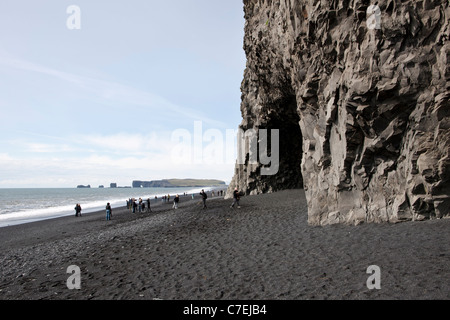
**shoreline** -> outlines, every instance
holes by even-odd
[[[105,210],[103,209],[86,213],[82,213],[82,217],[75,217],[74,213],[65,216],[53,217],[45,219],[0,227],[0,243],[4,245],[14,245],[17,243],[29,245],[33,237],[40,242],[48,240],[54,240],[60,238],[49,232],[45,228],[58,229],[62,238],[80,235],[79,225],[83,225],[82,233],[88,232],[102,228],[103,222],[106,216]],[[147,218],[154,214],[163,214],[172,211],[173,199],[168,202],[163,202],[159,197],[155,204],[151,198],[151,206],[152,212],[148,213],[146,207],[144,212],[139,213],[137,208],[136,213],[132,213],[132,210],[124,206],[112,207],[113,217],[109,225],[114,225],[138,220]],[[191,197],[192,193],[185,196],[180,196],[180,208],[197,204],[201,200],[199,195],[195,194],[194,201]],[[223,199],[223,196],[210,197],[209,195],[207,200]],[[78,226],[73,229],[74,224]],[[37,234],[41,235],[38,238]]]
[[[75,203],[68,205],[67,204],[52,207],[40,208],[33,210],[19,210],[19,211],[0,214],[0,230],[5,227],[24,224],[63,217],[69,217],[74,214],[74,209]],[[89,200],[89,202],[77,201],[77,204],[81,202],[82,210],[82,214],[91,214],[103,210],[107,202],[116,207],[120,207],[126,203],[131,197],[119,197],[115,196],[115,198],[107,199],[100,205],[101,200]],[[150,198],[151,202],[151,205],[158,205],[164,195],[171,194],[173,197],[177,192],[173,193],[168,190],[168,193],[162,195],[162,190],[159,190],[160,193],[155,194]],[[193,192],[195,196],[202,188],[197,189],[188,189],[180,193],[180,197],[184,194],[191,196]],[[226,188],[218,187],[203,187],[211,195],[211,191],[222,190],[226,191]],[[138,194],[143,191],[147,191],[146,188],[139,188],[138,191],[134,190],[130,193]],[[145,202],[148,197],[140,196],[134,196],[135,200],[141,197]],[[154,197],[155,195],[159,197],[156,200]],[[168,189],[177,189],[175,188],[166,188]]]
[[[171,203],[155,206],[152,213],[132,214],[124,207],[113,209],[113,220],[107,221],[103,211],[81,217],[65,217],[2,228],[0,232],[2,266],[0,282],[0,299],[55,300],[87,300],[92,299],[119,300],[306,300],[425,299],[444,300],[450,298],[450,237],[449,233],[450,219],[392,224],[364,224],[357,226],[339,225],[316,227],[307,225],[307,207],[303,190],[287,190],[269,194],[241,197],[241,209],[230,209],[231,199],[225,200],[221,197],[207,198],[208,209],[201,210],[201,199],[181,201],[178,209],[174,210]],[[368,277],[367,270],[372,264],[381,267],[381,290],[369,290],[366,285]],[[69,290],[66,284],[69,274],[65,271],[72,265],[80,266],[81,274],[81,290]]]

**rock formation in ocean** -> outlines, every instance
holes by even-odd
[[[241,130],[280,129],[279,168],[277,175],[261,175],[263,164],[250,164],[248,147],[245,162],[237,165],[227,196],[236,185],[248,195],[304,186],[308,203],[308,222],[313,225],[433,219],[450,216],[450,156],[450,9],[448,1],[425,0],[421,1],[394,0],[366,1],[344,0],[244,0],[245,26],[244,48],[247,62],[241,87]]]
[[[185,187],[206,187],[221,186],[225,186],[225,182],[220,180],[212,179],[165,179],[161,180],[157,180],[147,181],[135,180],[131,183],[133,188],[164,188]]]

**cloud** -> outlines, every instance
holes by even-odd
[[[81,134],[61,137],[37,134],[21,131],[29,137],[16,138],[7,142],[10,146],[14,146],[16,150],[20,150],[27,153],[52,154],[63,156],[70,153],[82,154],[108,154],[116,157],[131,156],[150,156],[165,155],[173,158],[179,155],[187,162],[195,162],[200,155],[202,163],[214,163],[233,162],[236,158],[236,130],[221,131],[216,128],[198,132],[195,128],[193,133],[186,129],[179,129],[169,132],[151,132],[147,134],[122,132],[111,134]]]
[[[166,155],[160,155],[144,157],[125,157],[115,158],[110,156],[98,154],[80,158],[60,158],[56,157],[49,159],[34,157],[14,157],[4,154],[0,154],[0,187],[74,187],[79,184],[89,184],[94,185],[107,184],[111,182],[116,182],[120,185],[131,185],[132,180],[147,180],[170,178],[215,178],[229,181],[233,171],[233,166],[227,165],[180,163],[174,164],[171,158]]]
[[[222,140],[216,145],[210,140],[201,145],[202,157],[200,162],[194,161],[192,145],[188,154],[180,155],[176,153],[178,141],[173,141],[169,135],[164,136],[122,133],[109,135],[78,135],[62,139],[57,137],[50,142],[19,140],[13,141],[20,151],[11,150],[7,153],[0,153],[0,187],[71,187],[81,184],[107,184],[114,180],[121,185],[130,185],[132,180],[137,179],[148,180],[170,178],[214,178],[228,181],[233,173],[234,163],[227,162],[224,155],[220,149],[226,146]],[[40,138],[51,139],[51,137],[35,135]],[[233,151],[222,149],[225,154]]]
[[[36,143],[27,143],[26,142],[25,147],[28,152],[37,153],[52,153],[69,152],[73,152],[77,150],[67,145],[56,145],[52,144]]]
[[[0,153],[0,163],[8,163],[8,162],[13,160],[13,158],[7,153]]]
[[[223,122],[212,119],[201,112],[197,110],[183,106],[176,105],[165,98],[156,94],[134,88],[130,86],[109,80],[102,79],[70,73],[54,69],[14,57],[0,50],[0,65],[11,68],[45,75],[56,78],[75,86],[87,93],[92,94],[103,102],[106,102],[127,106],[133,105],[139,108],[146,110],[152,109],[154,114],[158,114],[166,118],[168,113],[175,114],[182,119],[200,120],[213,126],[221,128],[227,127]]]
[[[91,134],[93,135],[78,135],[71,138],[76,144],[85,146],[87,148],[92,148],[98,151],[102,150],[115,153],[124,153],[139,154],[152,153],[164,151],[164,145],[155,132],[148,134],[138,134],[120,133],[109,135]]]

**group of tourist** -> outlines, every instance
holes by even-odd
[[[144,212],[147,207],[147,212],[152,212],[151,208],[151,204],[150,199],[149,197],[146,201],[143,201],[142,197],[137,200],[135,198],[131,198],[126,201],[127,209],[128,209],[133,212],[131,213],[136,213],[137,210],[139,213]]]
[[[134,198],[129,198],[126,202],[127,209],[128,209],[133,213],[139,212],[140,213],[145,212],[146,208],[148,213],[152,212],[151,207],[151,203],[150,198],[144,201],[141,197],[137,200]],[[234,208],[236,204],[238,209],[240,207],[239,203],[240,197],[240,193],[236,187],[233,193],[233,202],[230,208]],[[109,201],[106,206],[106,220],[111,220],[112,216],[112,208]],[[207,209],[206,202],[208,196],[206,192],[202,188],[200,195],[202,199],[203,205],[203,209]],[[172,209],[178,209],[178,205],[181,199],[178,194],[174,197]],[[81,216],[82,209],[80,204],[76,204],[75,208],[75,217]],[[162,202],[170,202],[170,194],[162,196]],[[217,191],[217,196],[223,196],[223,190],[219,190],[221,191]],[[215,196],[214,190],[212,191],[210,196]],[[194,194],[192,194],[192,199],[194,199]],[[183,195],[185,196],[188,194],[184,193]],[[155,196],[155,200],[157,200],[157,196]]]
[[[239,199],[240,201],[240,193],[238,190],[238,188],[235,188],[234,192],[233,190],[233,202],[230,208],[234,208],[234,207],[237,203],[237,208],[240,208]],[[206,192],[205,192],[203,188],[200,193],[201,197],[202,197],[203,207],[202,209],[206,209],[207,208],[206,203],[206,201],[208,197]],[[223,190],[220,190],[220,194],[223,194]],[[212,196],[214,196],[214,191],[212,191]],[[219,192],[218,190],[218,194],[219,196]]]

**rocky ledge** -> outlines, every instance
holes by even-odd
[[[379,0],[374,7],[370,1],[328,0],[244,0],[245,24],[244,48],[247,56],[247,65],[241,87],[242,94],[241,111],[243,119],[240,128],[244,130],[279,129],[279,169],[276,175],[260,175],[263,165],[249,162],[250,151],[247,147],[245,162],[237,165],[228,193],[237,186],[247,194],[262,193],[304,186],[307,195],[309,223],[315,225],[339,223],[390,222],[448,217],[450,204],[450,101],[450,10],[448,1],[425,0],[421,1]]]

